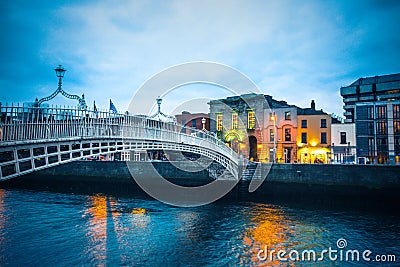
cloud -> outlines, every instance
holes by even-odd
[[[340,86],[346,85],[360,77],[394,73],[400,70],[399,45],[400,5],[395,1],[322,1],[136,1],[122,0],[117,2],[108,0],[104,1],[69,1],[55,4],[51,1],[39,1],[36,9],[33,3],[3,1],[1,22],[3,37],[1,57],[7,59],[1,64],[0,83],[1,88],[16,88],[11,93],[2,89],[1,99],[26,99],[34,95],[46,96],[52,92],[56,83],[52,68],[62,63],[68,71],[64,80],[65,88],[76,94],[85,93],[89,103],[96,99],[97,106],[107,107],[110,97],[120,110],[126,109],[135,92],[143,82],[158,72],[173,65],[191,61],[214,61],[233,66],[254,80],[264,93],[300,106],[308,106],[312,98],[325,110],[341,115],[342,101],[338,94]]]

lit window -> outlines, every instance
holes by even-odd
[[[393,118],[399,119],[400,117],[400,105],[396,104],[394,105],[393,106]]]
[[[272,129],[270,129],[270,142],[274,142],[275,137],[274,130]]]
[[[217,117],[217,131],[222,131],[223,127],[223,118],[222,114],[218,114]]]
[[[291,115],[290,111],[286,111],[288,112],[285,112],[285,120],[291,120]]]
[[[381,120],[376,122],[376,130],[377,134],[387,134],[387,125],[386,120]]]
[[[255,127],[255,115],[254,111],[249,111],[248,114],[248,129],[254,129]]]
[[[274,111],[274,113],[270,112],[269,115],[270,121],[274,121],[276,116],[275,113]]]
[[[285,141],[290,142],[291,140],[291,130],[290,128],[286,128],[285,131]]]
[[[386,106],[376,106],[376,118],[386,118]]]
[[[238,115],[237,113],[233,113],[232,116],[232,129],[238,129]]]
[[[400,134],[400,120],[394,120],[393,122],[394,130],[394,134]]]

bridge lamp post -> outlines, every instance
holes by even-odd
[[[206,121],[207,120],[203,117],[201,121],[202,121],[202,126],[203,126],[202,130],[205,131],[206,131],[205,127]]]
[[[161,113],[161,107],[162,99],[163,98],[159,97],[155,100],[157,101],[158,109],[158,113]]]
[[[59,90],[62,86],[62,78],[63,78],[66,71],[62,66],[63,65],[59,65],[56,69],[53,69],[56,71],[56,75],[59,79],[58,86]]]
[[[274,136],[273,153],[273,163],[276,163],[276,145],[277,147],[276,140],[277,137],[276,132],[276,115],[274,111],[270,118],[273,122],[274,132]]]

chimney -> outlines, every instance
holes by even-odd
[[[311,109],[314,110],[315,110],[315,102],[313,99],[311,102]]]

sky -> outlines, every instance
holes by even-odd
[[[37,1],[12,0],[0,2],[0,102],[27,102],[50,95],[57,87],[57,78],[53,69],[61,63],[67,71],[63,80],[63,89],[72,94],[85,95],[88,105],[108,109],[110,98],[120,112],[127,110],[137,90],[150,78],[168,67],[187,62],[198,61],[215,62],[229,66],[239,71],[251,79],[263,93],[302,107],[309,107],[312,98],[316,101],[316,108],[342,116],[343,103],[339,91],[341,86],[346,86],[359,78],[400,72],[400,1],[382,0],[288,1],[284,0],[242,1],[196,1],[192,0],[172,1],[91,0]],[[192,112],[208,112],[207,99],[223,98],[233,94],[229,91],[210,85],[190,84],[163,96],[162,108],[165,113],[176,112],[187,109]],[[49,104],[77,105],[72,101],[58,96]],[[193,99],[202,99],[203,103],[189,104]]]

